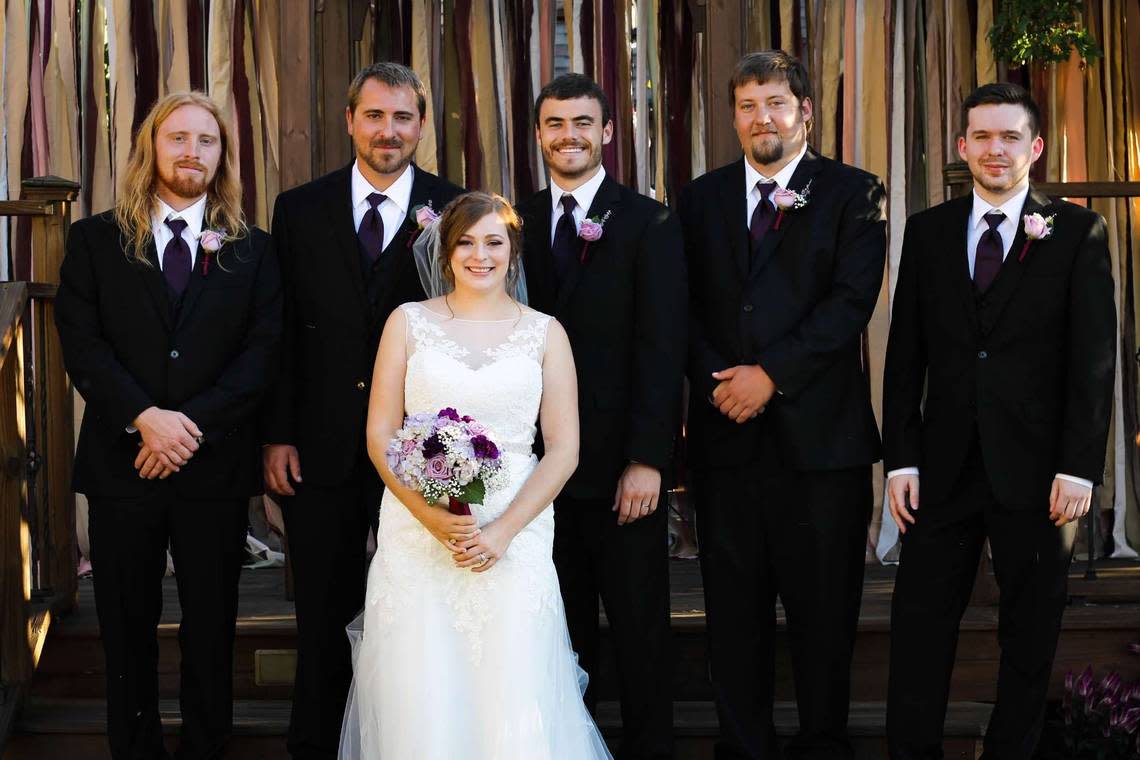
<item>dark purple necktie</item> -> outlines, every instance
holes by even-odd
[[[386,200],[386,196],[379,193],[373,192],[366,197],[370,207],[363,216],[358,232],[358,236],[360,243],[368,262],[373,263],[378,259],[383,250],[384,226],[378,207]]]
[[[192,264],[192,256],[187,242],[181,235],[187,226],[187,222],[179,218],[169,218],[164,222],[173,234],[173,238],[166,245],[163,253],[162,264],[162,270],[165,280],[176,297],[181,296],[187,286],[190,276]]]
[[[988,226],[979,239],[975,253],[974,274],[974,282],[978,292],[985,293],[993,283],[1003,263],[1004,246],[998,227],[1006,217],[1003,212],[994,210],[983,217]]]
[[[775,216],[775,209],[769,199],[776,186],[775,181],[758,181],[756,187],[762,195],[752,215],[749,226],[751,245],[751,251],[754,255],[758,249],[763,238],[770,228]]]
[[[563,212],[556,223],[553,241],[551,248],[558,280],[563,281],[572,269],[578,262],[578,237],[573,215],[576,204],[574,197],[570,193],[565,193],[560,200],[563,207]]]

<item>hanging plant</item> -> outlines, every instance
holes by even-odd
[[[1030,62],[1047,63],[1067,62],[1074,48],[1082,60],[1088,61],[1103,57],[1103,53],[1088,30],[1082,27],[1079,16],[1082,0],[1003,0],[988,35],[989,42],[996,58],[1011,65],[1018,66]]]

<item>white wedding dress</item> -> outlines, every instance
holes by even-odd
[[[484,574],[456,568],[449,553],[389,491],[385,493],[380,511],[376,554],[369,569],[362,631],[354,632],[354,681],[342,733],[341,760],[422,760],[462,758],[469,760],[583,760],[612,757],[582,701],[586,678],[571,648],[552,554],[553,506],[548,506],[514,538],[503,557]],[[483,505],[471,505],[480,526],[502,514],[538,462],[532,451],[542,391],[542,361],[550,317],[526,308],[518,318],[496,322],[460,320],[434,313],[421,304],[405,304],[408,358],[405,385],[405,413],[431,412],[450,406],[486,425],[503,453],[509,486],[488,494]]]

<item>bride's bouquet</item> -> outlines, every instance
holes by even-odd
[[[451,407],[440,410],[437,414],[421,413],[408,416],[386,450],[387,466],[405,486],[420,493],[430,504],[447,497],[451,514],[470,515],[469,503],[482,504],[487,492],[502,486],[505,476],[499,449],[489,436],[486,428],[470,416],[461,416]]]

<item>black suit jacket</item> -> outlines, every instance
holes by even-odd
[[[172,307],[153,242],[148,252],[150,267],[127,257],[125,239],[109,211],[71,225],[54,311],[67,370],[86,403],[73,472],[73,490],[97,497],[132,497],[145,495],[160,482],[141,480],[133,466],[141,437],[125,431],[138,414],[150,406],[181,411],[197,424],[206,437],[203,445],[188,464],[168,479],[177,493],[188,498],[238,498],[261,493],[260,454],[256,432],[256,409],[276,370],[281,329],[282,298],[278,266],[270,237],[254,227],[245,238],[226,244],[204,267],[204,252],[200,250],[179,308]]]
[[[1115,353],[1115,309],[1105,221],[1093,211],[1029,191],[1022,214],[1054,215],[1053,233],[1046,239],[1034,241],[1021,259],[1026,237],[1022,223],[996,280],[984,296],[978,297],[970,276],[966,246],[972,194],[936,206],[908,218],[893,305],[884,381],[884,436],[886,468],[920,467],[922,503],[934,503],[950,495],[976,429],[993,494],[1005,505],[1039,508],[1047,502],[1054,475],[1061,473],[1101,482],[1111,407]]]
[[[882,185],[875,176],[807,150],[787,186],[801,192],[811,183],[807,206],[786,212],[778,228],[769,229],[755,258],[750,262],[743,158],[694,180],[681,194],[679,207],[688,261],[691,301],[689,375],[691,386],[688,425],[691,457],[695,465],[742,464],[763,456],[762,434],[771,434],[785,465],[804,470],[840,469],[871,464],[879,459],[879,437],[861,351],[861,336],[873,312],[881,288],[886,248]],[[725,417],[708,400],[717,383],[710,373],[740,364],[762,365],[779,390],[762,415],[741,425]]]
[[[524,261],[530,306],[557,317],[568,333],[578,376],[580,437],[579,466],[563,491],[572,498],[612,499],[622,470],[632,460],[664,470],[668,467],[678,422],[686,336],[685,271],[679,224],[667,207],[622,185],[606,175],[586,216],[599,219],[609,213],[601,239],[588,245],[580,241],[587,261],[560,286],[555,276],[550,248],[552,206],[550,189],[543,190],[518,206],[524,220]]]
[[[385,320],[399,303],[425,299],[408,241],[419,231],[412,210],[428,203],[438,212],[464,190],[416,167],[407,218],[382,255],[393,258],[371,301],[366,289],[359,244],[352,216],[351,165],[280,194],[275,205],[272,229],[285,281],[285,333],[283,343],[283,370],[262,414],[262,443],[291,444],[298,447],[304,482],[332,486],[346,481],[364,455],[363,438],[372,372],[379,340]]]

